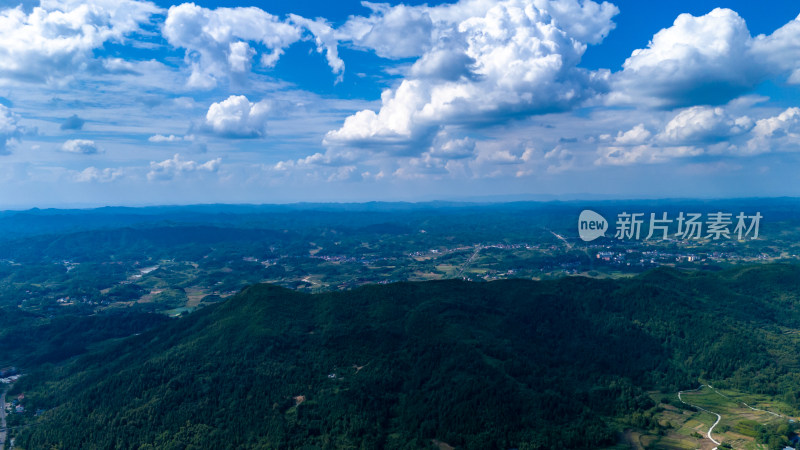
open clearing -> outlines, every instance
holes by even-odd
[[[680,404],[677,394],[668,395],[671,404],[659,403],[660,411],[657,416],[659,423],[668,426],[669,430],[665,435],[661,436],[636,430],[627,430],[622,434],[620,444],[614,448],[677,450],[682,449],[697,449],[710,450],[719,446],[708,438],[708,430],[717,420],[715,413],[720,415],[719,423],[713,428],[712,435],[716,441],[730,444],[733,449],[754,450],[766,450],[767,446],[755,442],[753,428],[755,424],[772,424],[783,423],[793,418],[782,414],[784,406],[779,402],[764,396],[745,394],[733,391],[717,389],[705,385],[694,391],[682,391],[681,396],[684,402],[704,409],[707,411],[695,411],[675,406]],[[652,392],[652,397],[657,400],[664,397],[664,393]]]

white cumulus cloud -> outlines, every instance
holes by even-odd
[[[760,35],[756,37],[752,45],[754,53],[758,55],[763,62],[774,71],[785,72],[789,73],[788,81],[793,84],[800,84],[800,14],[796,18],[780,28],[770,35]]]
[[[729,111],[729,106],[723,107],[696,106],[680,110],[659,126],[657,133],[652,133],[641,124],[625,132],[620,131],[615,139],[599,139],[609,142],[598,147],[596,164],[625,165],[644,163],[662,163],[673,159],[699,156],[718,157],[745,157],[770,152],[800,152],[800,108],[795,107],[789,108],[778,114],[754,120],[746,115],[737,116]]]
[[[594,44],[600,43],[616,25],[611,19],[619,13],[619,9],[611,3],[605,1],[601,3],[591,2],[580,2],[572,0],[538,0],[534,2],[540,9],[548,11],[557,26],[567,31],[569,35],[583,42]]]
[[[718,107],[695,106],[681,111],[667,123],[664,129],[658,137],[661,141],[669,143],[709,143],[721,141],[749,131],[753,126],[752,120],[745,116],[735,118],[728,114],[724,108]]]
[[[341,40],[349,40],[359,47],[372,50],[379,56],[387,58],[402,58],[419,56],[429,49],[436,37],[433,21],[427,7],[416,7],[404,5],[391,6],[385,3],[362,2],[362,4],[373,11],[369,17],[357,16],[350,18],[339,31],[338,35]]]
[[[380,111],[363,110],[347,118],[340,129],[331,131],[325,136],[325,144],[331,146],[392,145],[418,152],[428,147],[434,137],[446,125],[490,124],[511,118],[571,109],[606,88],[607,72],[591,72],[577,67],[586,48],[584,40],[597,41],[614,26],[610,19],[617,11],[615,7],[602,6],[590,1],[565,0],[552,2],[527,0],[506,0],[498,2],[468,1],[433,8],[415,7],[416,13],[383,5],[370,5],[383,20],[396,12],[396,21],[419,21],[418,27],[411,30],[409,39],[419,44],[413,49],[398,49],[393,53],[374,42],[368,43],[380,56],[384,51],[387,56],[421,55],[406,78],[394,89],[383,91]],[[364,20],[351,19],[351,33],[362,38],[353,41],[366,46],[368,33],[356,33],[353,29],[367,29]],[[429,31],[424,25],[427,16],[433,21],[433,35],[437,36],[436,44],[422,45]],[[585,23],[584,29],[577,26],[592,11],[601,11],[599,21]],[[403,47],[399,40],[384,44]]]
[[[430,7],[426,6],[392,5],[384,3],[361,2],[373,12],[368,17],[358,16],[352,17],[335,33],[340,41],[350,41],[357,47],[372,50],[379,56],[392,59],[419,57],[434,49],[438,42],[453,39],[459,33],[453,26],[471,18],[483,16],[496,5],[497,1],[481,0],[462,0],[454,3]],[[616,26],[611,20],[620,10],[609,2],[598,3],[590,1],[566,0],[534,0],[524,3],[522,7],[531,7],[546,13],[554,25],[579,41],[587,43],[598,43]]]
[[[190,65],[191,75],[188,81],[189,86],[197,88],[213,88],[223,78],[236,73],[249,72],[254,58],[259,55],[258,63],[263,67],[273,67],[288,46],[301,39],[303,30],[257,7],[218,8],[213,10],[190,3],[185,3],[180,5],[170,7],[163,28],[163,35],[172,46],[186,49],[186,62]],[[258,52],[250,43],[264,47],[264,51]]]
[[[212,159],[204,163],[200,163],[190,160],[182,160],[179,154],[175,154],[172,159],[168,159],[160,162],[150,162],[150,169],[146,176],[149,181],[162,180],[169,180],[186,173],[205,172],[211,173],[217,171],[221,164],[221,158]]]
[[[687,14],[680,14],[671,27],[662,30],[655,34],[647,48],[634,50],[623,66],[623,70],[614,76],[615,91],[610,97],[611,103],[649,103],[656,106],[677,107],[708,104],[713,105],[723,104],[751,90],[771,76],[784,75],[800,83],[800,21],[795,19],[769,36],[752,37],[743,18],[730,9],[716,8],[707,14],[697,17]]]
[[[223,101],[214,103],[210,106],[206,115],[204,125],[210,132],[224,137],[239,138],[253,138],[263,136],[266,132],[267,119],[271,110],[271,105],[266,99],[256,103],[250,102],[246,96],[237,96],[233,95]]]
[[[96,154],[100,152],[100,151],[95,142],[91,140],[81,139],[72,139],[74,140],[69,140],[63,143],[61,150],[65,152],[81,154]]]
[[[749,139],[746,144],[742,146],[745,152],[753,154],[774,151],[800,151],[800,108],[794,107],[787,109],[778,115],[758,120],[749,135]]]
[[[644,124],[640,124],[625,132],[619,132],[615,139],[615,145],[640,145],[648,141],[652,137],[652,133],[645,128]]]
[[[107,42],[123,42],[127,36],[141,30],[142,25],[149,22],[152,16],[161,10],[151,2],[132,0],[42,0],[39,6],[35,7],[27,14],[21,6],[0,10],[0,77],[25,81],[62,83],[76,72],[86,70],[94,59],[93,52]]]
[[[466,137],[458,139],[451,139],[445,134],[440,134],[434,141],[433,145],[428,153],[433,157],[449,159],[461,159],[471,157],[475,155],[476,142],[473,138]]]
[[[124,175],[124,170],[119,168],[108,168],[100,169],[93,167],[88,167],[82,171],[77,173],[74,179],[79,182],[95,182],[106,183],[114,181],[120,178]]]

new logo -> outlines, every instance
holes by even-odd
[[[587,242],[592,241],[604,235],[608,229],[608,223],[602,215],[590,210],[585,210],[580,213],[578,224],[578,229],[579,235],[582,240]]]

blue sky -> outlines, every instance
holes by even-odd
[[[800,196],[800,44],[800,5],[793,1],[696,1],[464,0],[444,3],[292,2],[212,2],[176,3],[127,0],[0,2],[0,208],[207,203],[257,203],[504,198],[608,198]]]

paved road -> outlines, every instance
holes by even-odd
[[[751,410],[764,412],[772,415],[778,417],[784,417],[784,416],[770,411],[753,407],[743,402],[742,403],[743,405],[751,409]]]
[[[467,269],[474,259],[478,254],[482,248],[481,245],[477,245],[475,251],[461,267],[459,272],[456,276],[455,278],[460,278],[462,277],[465,270]]]
[[[706,385],[702,385],[696,389],[691,390],[687,391],[678,391],[678,397],[681,402],[685,404],[706,412],[717,416],[717,419],[713,425],[709,429],[707,433],[708,438],[716,445],[720,445],[721,443],[712,437],[712,433],[713,429],[717,426],[721,419],[721,416],[718,414],[707,410],[701,407],[694,405],[688,403],[682,400],[681,395],[684,392],[692,392],[701,390]],[[713,447],[715,448],[711,450],[717,450],[717,447]]]
[[[562,236],[548,229],[547,231],[548,231],[554,235],[557,238],[564,242],[568,249],[570,250],[572,249],[572,245]]]

